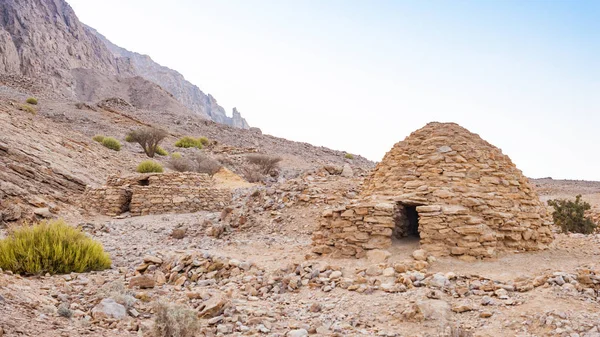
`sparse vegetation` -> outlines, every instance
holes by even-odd
[[[99,292],[100,298],[112,298],[116,302],[126,307],[127,308],[131,308],[135,303],[137,301],[135,297],[133,292],[127,289],[121,280],[117,280],[110,283],[103,285]]]
[[[563,232],[567,233],[568,232],[590,234],[594,232],[597,226],[592,219],[586,216],[585,212],[591,209],[591,205],[587,202],[581,200],[581,195],[577,195],[575,201],[562,199],[548,200],[548,204],[554,208],[552,215],[555,224],[559,226]]]
[[[137,172],[142,173],[161,173],[163,172],[163,168],[161,164],[157,162],[151,160],[147,160],[140,163],[137,168]]]
[[[105,137],[102,135],[96,135],[91,139],[99,143],[103,143],[101,142],[103,141]]]
[[[184,305],[178,304],[171,304],[160,301],[155,303],[154,308],[154,314],[155,312],[153,335],[156,337],[192,337],[197,335],[200,328],[199,320],[195,311]]]
[[[105,147],[115,151],[120,151],[121,147],[121,143],[116,139],[112,137],[103,137],[101,144]]]
[[[137,143],[141,146],[148,157],[153,158],[161,141],[166,138],[167,134],[164,130],[153,128],[145,128],[131,131],[126,137],[125,140],[132,143]]]
[[[208,156],[203,154],[197,154],[192,158],[195,163],[195,171],[200,173],[204,173],[208,174],[212,176],[220,170],[222,166],[219,162]]]
[[[37,99],[33,97],[29,97],[28,99],[27,97],[26,103],[33,105],[37,105],[38,104],[38,100]]]
[[[346,153],[345,156],[346,159],[350,159],[350,160],[354,159],[354,156],[352,154],[348,153]]]
[[[258,154],[250,155],[246,157],[248,162],[254,165],[259,169],[261,173],[267,175],[271,173],[278,168],[280,162],[283,158],[273,156]]]
[[[19,106],[18,104],[18,109],[22,111],[24,111],[32,114],[35,115],[37,114],[37,112],[35,108],[29,105],[25,104],[20,104]]]
[[[171,158],[182,158],[182,154],[178,152],[175,152],[171,154]]]
[[[177,156],[171,156],[169,163],[169,166],[173,169],[179,172],[193,172],[204,173],[208,174],[212,176],[213,175],[220,170],[222,166],[219,162],[204,154],[195,154],[191,159],[185,158],[180,155],[176,157]]]
[[[159,146],[157,146],[155,153],[160,156],[168,156],[169,154],[168,152],[161,147]]]
[[[202,137],[198,138],[198,141],[204,146],[208,146],[210,144],[210,140],[206,137]]]
[[[193,138],[193,137],[186,136],[181,138],[174,144],[176,147],[185,148],[195,148],[202,149],[203,145],[200,139]]]
[[[10,233],[8,237],[0,241],[0,268],[20,274],[34,275],[46,273],[55,274],[61,274],[75,272],[79,273],[110,268],[111,264],[110,257],[105,253],[101,244],[88,237],[78,229],[70,226],[61,220],[41,222],[32,226],[25,226],[17,229]]]
[[[180,153],[179,155],[177,152],[178,156],[172,155],[169,161],[169,167],[176,171],[181,172],[193,172],[194,170],[194,162],[186,158],[183,158]]]

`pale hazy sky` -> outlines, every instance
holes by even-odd
[[[113,42],[127,49],[149,55],[157,62],[181,72],[187,79],[215,97],[228,112],[235,106],[251,124],[272,135],[355,153],[377,161],[398,141],[430,121],[457,122],[503,150],[529,177],[543,177],[600,180],[600,1],[490,1],[276,0],[102,0],[67,0],[83,22],[95,28]]]

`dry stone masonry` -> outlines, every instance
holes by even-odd
[[[127,177],[120,177],[114,176],[109,178],[106,185],[98,188],[88,188],[83,199],[83,207],[89,211],[97,212],[101,214],[115,216],[127,211],[133,216],[152,214],[175,213],[189,213],[203,210],[210,211],[219,211],[230,204],[232,196],[231,190],[224,188],[217,188],[212,178],[206,174],[192,173],[145,174]]]
[[[454,255],[469,259],[495,256],[499,251],[544,249],[552,240],[551,223],[546,210],[528,181],[505,154],[476,135],[454,123],[440,123],[434,122],[415,132],[392,148],[365,182],[360,195],[360,202],[325,211],[320,222],[320,230],[314,233],[313,241],[315,253],[361,257],[365,255],[367,250],[386,248],[392,245],[392,238],[400,238],[411,235],[419,235],[422,248],[437,256]]]

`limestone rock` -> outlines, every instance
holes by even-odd
[[[366,253],[368,261],[375,264],[385,262],[391,255],[390,251],[375,249],[374,250],[370,250]]]
[[[155,279],[148,275],[138,275],[140,276],[135,276],[130,279],[129,282],[129,288],[138,287],[142,289],[154,288],[155,284]]]
[[[115,302],[112,298],[105,298],[92,309],[91,313],[93,318],[98,319],[115,319],[119,320],[126,317],[126,310],[124,306]]]

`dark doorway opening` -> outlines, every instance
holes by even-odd
[[[407,222],[407,232],[408,236],[416,237],[420,237],[418,223],[418,213],[416,209],[416,206],[405,206],[404,205],[406,214]]]
[[[139,185],[142,186],[149,186],[149,182],[150,183],[148,178],[143,179],[139,180]]]

